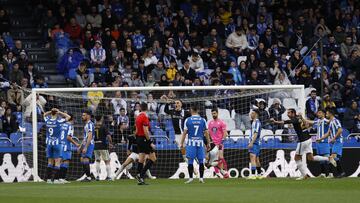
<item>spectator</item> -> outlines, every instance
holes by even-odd
[[[102,27],[105,28],[112,28],[116,23],[117,25],[117,20],[116,16],[113,15],[111,9],[112,8],[106,8],[105,11],[102,16]]]
[[[5,100],[1,100],[0,103],[0,117],[1,119],[3,115],[4,117],[7,108],[8,106],[6,101]]]
[[[86,18],[84,14],[83,16],[82,9],[81,7],[76,7],[76,11],[74,15],[74,17],[76,21],[80,26],[82,28],[84,28],[85,27],[87,22],[86,23]]]
[[[236,85],[243,85],[245,84],[245,80],[242,76],[242,74],[241,74],[239,69],[236,65],[235,61],[234,61],[232,62],[231,62],[228,72],[230,74],[231,74]]]
[[[275,98],[273,101],[273,104],[270,106],[269,111],[270,118],[272,118],[276,121],[282,121],[282,114],[284,114],[286,110],[282,104],[281,106],[281,102],[280,99]],[[273,128],[272,130],[274,131],[278,129],[282,129],[283,127],[283,125],[281,124],[273,124]]]
[[[166,70],[166,75],[169,81],[173,81],[174,80],[176,75],[178,72],[176,64],[176,61],[174,60],[170,62],[170,64]]]
[[[360,133],[360,114],[358,114],[355,121],[354,126],[350,129],[352,129],[351,133]],[[356,136],[354,137],[356,137],[358,142],[359,142],[360,138],[360,136],[358,135]]]
[[[342,93],[343,87],[342,85],[336,82],[331,84],[330,83],[329,89],[330,87],[330,97],[332,101],[334,101],[336,106],[339,107],[343,107],[342,97]]]
[[[32,100],[32,95],[30,95],[26,97],[21,104],[21,105],[25,107],[25,109],[23,117],[29,122],[31,119],[32,110],[33,108],[31,100]],[[36,96],[36,108],[38,121],[44,120],[42,119],[42,115],[45,111],[44,112],[45,104],[47,103],[46,99],[42,96],[38,94]]]
[[[166,72],[164,69],[164,65],[160,60],[159,62],[158,60],[157,65],[151,72],[152,75],[155,81],[158,82],[160,81],[162,75],[167,73]]]
[[[348,36],[345,38],[345,42],[341,43],[341,55],[343,59],[348,59],[350,57],[350,53],[352,52],[355,47],[355,46],[352,41],[352,37],[350,36]]]
[[[191,57],[188,58],[188,59],[190,63],[190,68],[192,68],[197,73],[203,73],[204,69],[204,64],[202,59],[197,52],[193,52],[191,56]]]
[[[78,69],[76,71],[76,85],[79,87],[86,87],[90,86],[90,85],[94,80],[94,75],[90,73],[86,66],[87,65],[83,62],[82,61],[79,65]]]
[[[345,105],[346,106],[350,106],[352,100],[359,100],[359,96],[353,84],[353,80],[351,79],[347,79],[344,87],[342,96],[343,102]]]
[[[94,81],[98,82],[99,86],[106,86],[105,83],[106,85],[105,80],[105,74],[101,72],[101,70],[100,65],[96,65],[94,66],[95,70],[93,74],[94,76]]]
[[[103,99],[104,95],[102,91],[89,91],[88,93],[87,91],[87,96],[88,100],[87,105],[90,110],[94,113],[95,113],[99,104],[101,99]],[[96,82],[92,82],[90,87],[95,88],[97,87],[97,83]]]
[[[272,129],[272,127],[269,122],[270,117],[269,113],[266,109],[267,104],[265,100],[263,99],[257,99],[257,107],[259,111],[259,119],[262,124],[262,128],[267,129]]]
[[[318,98],[317,97],[317,92],[316,90],[312,90],[310,94],[310,98],[307,99],[306,104],[306,115],[308,119],[314,120],[316,117],[316,113],[318,110],[320,106],[320,102]]]
[[[55,34],[54,38],[55,42],[56,54],[59,60],[60,59],[62,58],[62,57],[66,52],[69,49],[70,45],[70,41],[69,34],[68,34],[61,30],[61,31]]]
[[[244,50],[245,52],[249,45],[245,34],[243,29],[241,27],[237,27],[235,31],[236,32],[231,33],[226,40],[226,47],[227,47],[232,50],[232,53],[239,55],[245,53],[243,52]]]
[[[359,110],[357,102],[354,100],[351,101],[351,106],[347,108],[344,114],[343,121],[344,128],[350,131],[352,131],[352,130],[357,122],[359,114],[360,114],[360,110]]]
[[[180,74],[183,76],[185,80],[189,80],[194,81],[196,77],[196,73],[195,70],[190,67],[190,63],[189,60],[186,60],[184,63],[184,67],[180,70]]]
[[[6,55],[4,57],[3,55],[3,60],[6,66],[11,70],[13,66],[17,59],[14,55],[15,54],[11,51],[8,51]]]
[[[102,24],[102,19],[101,14],[100,16],[97,12],[97,8],[94,6],[92,6],[91,9],[91,13],[87,14],[86,17],[87,23],[90,23],[91,24],[93,28],[98,29],[100,29]]]
[[[121,73],[116,69],[115,68],[115,64],[114,62],[110,62],[108,69],[105,73],[105,81],[107,84],[111,84],[115,81],[116,77],[122,76],[121,75]]]
[[[69,34],[70,39],[76,44],[80,44],[81,32],[81,26],[77,23],[75,18],[74,17],[70,19],[69,23],[66,24],[64,30],[65,32]]]
[[[144,85],[142,81],[138,76],[137,72],[136,71],[132,71],[131,76],[131,78],[128,83],[130,87],[140,87],[144,86]]]
[[[42,75],[38,75],[36,76],[35,76],[34,80],[35,80],[33,84],[32,82],[32,88],[47,88],[48,86],[46,82],[45,83],[45,79]]]
[[[141,32],[140,28],[137,28],[134,35],[132,35],[132,39],[134,46],[136,52],[141,53],[142,53],[145,47],[145,42],[146,44],[145,37],[145,36],[141,34]]]
[[[331,98],[329,94],[325,94],[322,102],[322,108],[327,109],[333,108],[334,110],[336,107],[336,106],[335,102],[331,100]]]
[[[13,114],[11,108],[7,108],[4,115],[2,116],[0,120],[2,121],[2,132],[6,133],[8,136],[9,138],[10,136],[10,134],[13,133],[17,131],[19,127],[18,126],[18,122],[17,124],[16,118]]]
[[[159,61],[155,55],[153,55],[153,51],[150,49],[146,51],[144,57],[144,62],[145,68],[149,71],[153,69],[158,63],[158,61]]]
[[[15,83],[20,84],[21,82],[21,80],[24,76],[23,72],[19,69],[19,64],[16,62],[15,62],[12,68],[12,69],[9,74],[9,80],[13,82],[17,82]]]
[[[96,64],[103,65],[106,59],[106,53],[105,49],[102,48],[102,44],[101,41],[97,40],[95,43],[95,45],[92,50],[91,48],[90,54],[91,62],[92,64]]]
[[[218,32],[217,29],[213,28],[212,28],[210,32],[207,36],[205,36],[203,43],[204,46],[207,47],[211,47],[211,45],[215,42],[216,42],[221,50],[222,46],[222,41],[219,35],[218,36]]]
[[[145,86],[150,87],[156,86],[155,85],[156,83],[151,73],[147,75],[147,81],[145,82]]]
[[[122,97],[122,95],[120,91],[116,91],[115,93],[115,97],[111,100],[111,103],[113,107],[114,111],[114,115],[119,115],[122,108],[125,109],[125,114],[127,114],[127,110],[126,112],[127,107],[127,103]]]

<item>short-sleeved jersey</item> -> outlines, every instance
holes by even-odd
[[[329,127],[328,120],[324,118],[323,119],[319,119],[315,120],[314,126],[315,124],[317,131],[317,139],[319,139],[323,137],[328,131]],[[328,138],[325,138],[325,139],[320,142],[328,143]]]
[[[150,123],[147,115],[145,114],[147,113],[141,112],[137,117],[135,121],[135,125],[136,125],[137,132],[136,136],[143,137],[145,136],[144,128],[145,126],[149,126]]]
[[[255,139],[254,144],[260,145],[261,143],[260,139],[261,135],[261,123],[259,119],[257,119],[253,121],[252,122],[250,136],[249,142],[250,141],[252,141],[253,137],[253,136],[256,132],[257,135]]]
[[[191,146],[204,146],[204,131],[208,130],[207,129],[206,120],[198,115],[193,115],[185,120],[185,123],[184,130],[187,130],[188,138],[188,145]]]
[[[124,125],[129,125],[129,117],[125,115],[124,116],[120,115],[119,115],[117,119],[117,125],[126,124]]]
[[[108,130],[103,126],[95,126],[95,132],[94,136],[95,146],[95,150],[103,150],[108,149],[108,143],[107,136],[110,134]]]
[[[340,128],[342,128],[340,121],[336,118],[333,118],[330,122],[329,127],[330,133],[330,137],[333,139]],[[336,140],[337,143],[341,143],[343,142],[342,135],[341,133],[340,135]]]
[[[292,124],[296,133],[298,138],[298,142],[303,142],[311,138],[309,131],[306,127],[304,122],[303,122],[301,118],[297,117],[296,117],[289,120],[284,121],[285,124]]]
[[[67,140],[67,136],[73,137],[74,135],[74,130],[73,126],[69,123],[64,123],[61,128],[62,129],[61,136],[61,141],[63,146],[63,150],[66,151],[71,151],[71,142]]]
[[[65,121],[65,119],[61,118],[57,118],[53,119],[50,117],[44,117],[44,119],[46,127],[46,144],[49,145],[57,145],[61,144],[61,139],[62,125]]]
[[[84,140],[86,141],[90,133],[92,133],[92,139],[90,144],[94,144],[95,134],[94,136],[95,127],[93,122],[91,121],[89,121],[85,124],[84,129]]]
[[[211,137],[214,144],[218,145],[222,144],[222,142],[224,135],[224,131],[226,131],[226,125],[221,119],[217,119],[215,120],[211,120],[208,125],[209,133]]]

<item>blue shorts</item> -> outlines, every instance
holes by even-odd
[[[332,144],[331,150],[331,154],[337,154],[338,156],[342,156],[342,153],[343,143],[339,142],[334,142],[336,143]]]
[[[60,157],[64,160],[71,160],[72,154],[72,152],[70,151],[63,151],[62,153],[62,157]]]
[[[323,143],[317,143],[316,146],[317,154],[320,155],[330,155],[330,147],[329,143],[325,143],[325,142]]]
[[[83,158],[87,158],[91,159],[93,154],[94,148],[94,144],[90,144],[87,149],[86,153],[81,153],[81,157]],[[84,146],[83,144],[82,149]]]
[[[203,146],[186,146],[186,157],[190,159],[194,159],[196,158],[200,163],[204,163],[203,162],[206,156],[205,155],[205,147]]]
[[[260,150],[261,152],[260,145],[256,144],[254,144],[252,148],[248,150],[249,152],[249,153],[253,154],[257,157],[261,156],[260,155]]]
[[[57,158],[61,158],[62,152],[62,145],[47,145],[46,152],[46,157],[49,158],[55,159]]]

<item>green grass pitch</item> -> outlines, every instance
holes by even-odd
[[[354,203],[359,202],[360,192],[360,178],[330,179],[311,179],[304,181],[296,181],[293,179],[274,179],[255,180],[233,179],[222,180],[218,179],[206,179],[206,184],[200,184],[196,179],[194,183],[187,185],[184,184],[184,180],[169,180],[165,179],[155,180],[149,180],[150,185],[144,186],[137,186],[135,180],[121,180],[114,182],[108,182],[104,181],[85,183],[74,182],[64,185],[51,185],[44,183],[0,183],[0,202],[9,203],[15,203],[19,202],[30,203],[39,203],[44,202],[51,203],[55,203],[59,202],[64,203],[70,202],[77,203],[110,203],[114,202],[129,203],[137,202],[148,203],[188,203],[193,202],[199,203],[204,202],[208,203],[213,202],[222,203],[240,202],[249,203],[255,202],[270,203],[274,202],[295,203],[308,203],[312,202],[325,203],[339,202],[348,203]]]

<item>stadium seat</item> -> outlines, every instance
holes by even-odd
[[[293,98],[284,98],[283,101],[283,106],[287,109],[292,108],[297,109],[298,107],[295,99]]]
[[[236,143],[239,139],[244,139],[245,137],[242,131],[240,130],[234,129],[236,130],[231,130],[229,135],[231,139],[232,138]]]
[[[2,137],[0,137],[0,147],[12,147],[13,145],[10,139]]]
[[[27,147],[31,147],[32,145],[33,140],[32,137],[22,137],[22,139],[21,137],[15,145],[17,147],[23,147],[21,146]]]
[[[270,138],[274,138],[273,134],[274,135],[272,130],[265,129],[261,129],[261,139],[265,141],[266,141]]]
[[[22,136],[22,134],[18,132],[19,133],[11,133],[10,135],[10,139],[12,143],[17,143],[18,141]]]
[[[227,127],[228,132],[229,131],[237,129],[236,128],[235,121],[234,120],[230,118],[231,119],[223,119],[223,120],[225,123]]]
[[[341,114],[345,113],[346,109],[347,108],[337,108],[337,112]]]
[[[231,119],[231,116],[229,110],[225,109],[221,109],[217,110],[219,111],[219,118],[223,120]]]
[[[210,121],[212,118],[211,109],[207,109],[205,110],[206,116],[207,121]]]
[[[8,135],[5,133],[0,133],[0,138],[8,138]]]
[[[349,130],[348,130],[344,128],[343,129],[342,134],[343,138],[348,138],[348,137],[350,134]]]

